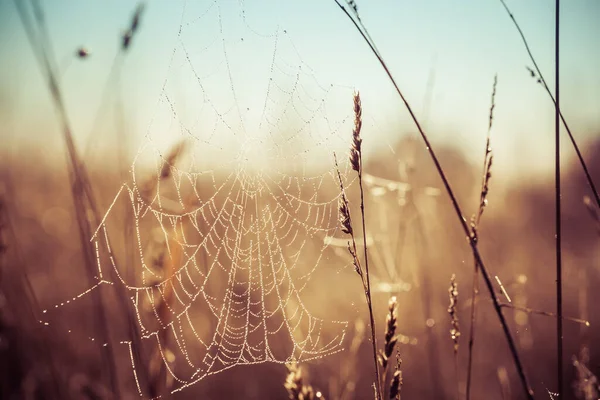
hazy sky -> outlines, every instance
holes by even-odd
[[[122,63],[117,60],[118,81],[113,74],[107,90],[108,77],[120,45],[120,36],[127,27],[137,2],[121,0],[100,1],[42,0],[74,132],[81,146],[110,146],[120,128],[133,133],[132,146],[143,144],[145,134],[159,141],[172,139],[173,123],[181,124],[210,145],[226,145],[244,130],[249,138],[314,117],[312,129],[338,129],[346,136],[346,125],[335,124],[351,114],[353,87],[361,90],[365,121],[364,141],[373,149],[393,142],[400,133],[415,132],[407,114],[376,61],[348,19],[331,0],[229,0],[147,1],[140,29]],[[480,157],[484,143],[493,75],[498,74],[494,139],[499,163],[516,168],[546,166],[553,148],[553,107],[543,89],[528,74],[525,67],[531,65],[516,30],[498,0],[357,0],[358,11],[418,116],[422,118],[434,142],[446,141]],[[60,144],[60,135],[47,88],[27,42],[13,1],[3,0],[0,4],[0,129],[5,145],[19,150],[24,140],[39,145]],[[596,0],[562,1],[561,40],[561,101],[564,112],[580,142],[600,133],[600,2]],[[554,87],[554,2],[549,0],[506,0],[525,33],[550,86]],[[73,54],[81,44],[92,50],[89,59],[77,60]],[[121,125],[115,125],[117,98],[125,115]],[[318,108],[320,98],[326,98],[326,108]],[[429,81],[431,100],[426,102]]]

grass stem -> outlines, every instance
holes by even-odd
[[[348,11],[338,0],[333,0],[341,9],[355,26],[383,68],[409,113],[418,130],[438,173],[449,196],[452,204],[461,226],[469,242],[476,261],[480,267],[485,282],[493,302],[495,311],[502,326],[504,334],[507,340],[511,354],[521,382],[522,387],[528,399],[533,399],[533,391],[530,386],[526,377],[522,363],[515,343],[495,293],[493,284],[488,271],[479,252],[476,241],[472,237],[469,227],[447,178],[431,145],[427,136],[423,130],[407,100],[402,93],[388,68],[386,63],[373,42],[369,37],[368,33],[362,22],[352,17]]]
[[[561,197],[560,150],[560,63],[559,53],[560,43],[559,39],[560,5],[560,0],[556,0],[555,3],[555,104],[555,200],[556,248],[556,275],[557,329],[557,369],[558,397],[562,400],[564,391],[563,374],[563,326],[562,303],[562,238],[561,215]]]
[[[568,124],[563,115],[558,104],[558,102],[553,95],[545,80],[531,51],[529,45],[525,36],[514,16],[506,4],[504,0],[500,0],[504,8],[518,31],[535,71],[529,71],[533,74],[536,74],[539,81],[546,91],[557,109],[560,118],[566,130],[578,158],[580,164],[586,177],[587,182],[594,196],[597,206],[600,207],[600,195],[594,183],[586,163]]]

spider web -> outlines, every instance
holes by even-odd
[[[121,286],[131,301],[143,341],[152,343],[175,384],[171,392],[179,391],[207,377],[237,365],[317,359],[341,351],[347,327],[346,321],[328,320],[315,316],[302,301],[310,280],[326,255],[328,237],[342,236],[338,229],[338,183],[332,160],[333,151],[346,152],[351,133],[352,89],[337,85],[323,85],[301,57],[287,31],[278,27],[267,34],[251,27],[244,2],[234,7],[217,2],[186,4],[163,88],[143,145],[132,164],[130,181],[123,184],[91,240],[97,255],[97,284],[55,307],[67,305],[104,286]],[[123,200],[134,227],[130,237],[136,248],[132,266],[117,265],[116,253],[124,245],[109,242],[109,230],[123,228],[116,211]],[[135,370],[139,368],[130,357],[139,393],[143,395]],[[131,347],[131,340],[119,341]]]

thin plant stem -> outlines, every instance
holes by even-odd
[[[369,315],[371,327],[371,340],[373,347],[373,355],[375,371],[375,378],[374,389],[376,396],[376,400],[382,400],[381,382],[379,367],[375,328],[370,289],[368,281],[368,275],[366,266],[364,272],[358,255],[356,242],[348,203],[335,152],[334,153],[334,159],[340,185],[341,196],[340,213],[342,224],[342,231],[350,235],[352,241],[348,243],[348,249],[353,258],[354,267],[360,277],[369,311]],[[361,160],[360,155],[361,151],[357,149],[358,161],[359,164],[357,170],[359,177],[359,183],[361,187],[361,196],[362,194],[362,183],[360,182],[361,172]],[[364,229],[364,213],[363,215],[363,228]],[[363,236],[366,237],[364,230],[363,231]],[[366,246],[366,240],[362,243]]]
[[[472,367],[473,363],[473,355],[475,331],[477,300],[477,295],[479,291],[479,266],[475,260],[474,262],[474,272],[472,288],[472,301],[471,308],[470,323],[468,347],[468,362],[467,371],[466,394],[466,400],[470,400],[471,396]]]
[[[377,350],[375,326],[371,294],[369,269],[368,256],[367,241],[364,200],[364,195],[362,179],[362,171],[363,167],[362,158],[362,150],[359,154],[359,169],[358,173],[361,205],[360,203],[363,235],[363,244],[365,265],[366,297],[368,305],[371,328],[372,342],[376,376],[378,399],[382,400],[382,391],[381,380],[377,358]]]
[[[570,128],[565,119],[558,105],[557,100],[553,95],[545,80],[531,51],[529,45],[525,36],[514,16],[506,4],[504,0],[499,0],[515,26],[520,36],[540,82],[548,94],[558,111],[559,116],[566,130],[570,140],[576,153],[581,166],[586,177],[587,182],[594,196],[597,206],[600,207],[600,196],[581,152],[574,138]]]
[[[67,111],[55,69],[54,56],[43,10],[38,0],[30,0],[35,20],[39,27],[39,32],[35,29],[24,2],[14,0],[19,15],[25,30],[28,41],[47,81],[54,105],[57,111],[66,145],[71,170],[72,192],[79,232],[86,268],[87,277],[90,282],[95,282],[95,256],[89,245],[89,238],[92,232],[91,223],[86,210],[90,209],[95,225],[100,223],[99,211],[91,185],[87,170],[76,148]],[[132,335],[132,344],[135,349],[133,354],[137,365],[145,365],[140,352],[140,335],[133,311],[127,306],[126,313],[129,330]],[[112,346],[106,346],[106,351],[102,352],[103,360],[107,365],[112,392],[118,399],[120,390]],[[110,333],[101,294],[94,294],[93,297],[98,314],[98,324],[105,343],[109,341]],[[121,304],[127,304],[129,300],[121,288],[116,291]],[[144,373],[140,370],[138,377],[143,383],[147,380]],[[115,269],[110,269],[111,275],[114,279]],[[139,20],[139,10],[133,18]],[[110,241],[107,247],[111,248]]]
[[[560,9],[560,0],[556,0],[555,5],[555,107],[555,213],[556,235],[556,276],[557,336],[557,369],[558,397],[562,399],[564,391],[563,372],[563,326],[562,303],[562,238],[561,215],[561,185],[560,162],[560,65],[559,50],[560,46],[559,35]]]
[[[28,39],[41,66],[47,80],[54,103],[59,115],[71,163],[71,177],[73,184],[72,191],[81,242],[86,265],[90,266],[94,265],[93,255],[87,241],[88,234],[91,230],[85,210],[85,204],[81,194],[86,189],[85,181],[82,177],[82,166],[76,152],[67,115],[58,81],[54,72],[48,35],[46,34],[45,23],[40,5],[35,1],[31,1],[34,17],[42,32],[36,32],[25,7],[25,3],[15,0],[16,7],[26,32]],[[118,396],[119,392],[118,378],[115,369],[115,357],[110,348],[102,352],[103,359],[109,372],[109,376],[112,392]],[[107,318],[100,295],[96,293],[93,296],[99,319],[96,323],[100,329],[104,343],[108,342],[110,335],[107,322]],[[94,282],[94,274],[90,268],[85,268],[90,282]]]
[[[490,169],[492,164],[491,135],[491,131],[493,120],[493,114],[495,106],[495,100],[497,81],[497,74],[494,79],[489,116],[489,120],[482,171],[482,178],[480,192],[480,199],[477,214],[472,217],[472,234],[475,241],[479,241],[478,229],[487,201],[488,187],[491,174]],[[474,260],[474,268],[472,290],[470,323],[468,349],[468,363],[467,372],[466,399],[470,400],[471,388],[473,351],[474,345],[476,316],[477,310],[477,296],[479,292],[479,266],[476,260]]]
[[[458,287],[455,274],[453,274],[450,281],[450,286],[448,290],[450,303],[447,311],[448,311],[451,321],[452,328],[449,333],[454,344],[453,349],[456,380],[456,400],[460,400],[459,377],[459,373],[458,352],[459,348],[460,330],[457,307],[458,303]]]
[[[405,106],[417,128],[439,175],[448,194],[461,226],[468,240],[477,263],[480,266],[483,277],[493,302],[495,311],[501,324],[524,391],[528,399],[533,399],[533,391],[529,384],[513,338],[494,291],[494,287],[488,271],[479,252],[476,241],[472,237],[469,227],[447,178],[431,145],[427,136],[423,130],[409,104],[399,88],[381,55],[372,42],[368,37],[368,33],[362,22],[355,20],[348,11],[338,0],[333,0],[341,9],[355,26],[383,68]]]

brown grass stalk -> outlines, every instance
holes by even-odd
[[[597,206],[600,207],[600,195],[595,185],[586,163],[568,124],[563,115],[557,101],[548,86],[530,48],[527,40],[517,21],[504,0],[499,0],[518,31],[525,48],[535,70],[528,69],[532,77],[536,79],[544,88],[552,101],[565,128],[586,178],[588,184],[594,196]]]
[[[380,373],[381,377],[380,387],[384,389],[390,357],[392,356],[399,337],[396,335],[397,323],[397,301],[396,296],[392,296],[389,300],[386,318],[386,326],[384,338],[384,345],[383,349],[379,351],[379,356],[378,358],[381,369]]]
[[[450,281],[450,285],[448,290],[449,298],[449,306],[447,310],[450,317],[451,323],[450,336],[453,342],[454,357],[456,380],[456,396],[457,400],[460,398],[459,393],[459,376],[458,361],[459,339],[461,334],[459,325],[458,314],[458,287],[455,274],[453,274]]]
[[[402,361],[398,355],[397,360],[396,366],[390,385],[390,389],[389,400],[400,400],[400,394],[403,381],[402,375],[401,366]]]
[[[556,242],[555,246],[556,262],[556,300],[557,318],[556,322],[557,344],[557,368],[558,396],[564,399],[563,353],[563,304],[562,295],[563,291],[562,276],[562,248],[561,187],[561,158],[560,135],[560,71],[559,42],[560,0],[555,0],[555,104],[555,181],[555,222]]]
[[[379,383],[380,373],[377,363],[376,356],[377,348],[375,330],[375,323],[372,305],[368,255],[366,225],[364,195],[362,175],[363,171],[362,148],[361,150],[362,139],[360,135],[362,124],[362,107],[358,91],[354,96],[355,126],[353,132],[353,140],[350,155],[350,159],[353,169],[357,172],[360,192],[360,201],[361,217],[363,237],[363,246],[365,266],[366,288],[366,297],[369,309],[372,337],[372,342],[374,354],[376,378],[378,394],[378,398],[382,399],[382,387]],[[352,160],[357,156],[358,162]]]
[[[363,239],[364,261],[364,270],[357,253],[356,243],[350,215],[349,205],[345,193],[338,164],[335,158],[335,162],[341,189],[340,206],[340,220],[343,232],[350,235],[352,239],[352,247],[348,242],[348,249],[353,258],[355,268],[361,279],[369,312],[371,331],[371,340],[373,348],[373,355],[375,371],[375,391],[377,400],[382,400],[381,379],[381,375],[379,369],[375,322],[372,304],[369,269],[366,227],[363,184],[362,179],[363,164],[362,157],[362,139],[360,135],[362,124],[362,107],[359,92],[354,94],[353,102],[355,118],[351,145],[349,159],[352,169],[357,172],[360,192],[360,204]]]
[[[53,67],[49,37],[46,31],[43,11],[35,0],[31,2],[40,33],[36,34],[33,21],[32,22],[24,2],[15,0],[15,4],[31,45],[48,82],[53,101],[58,113],[67,147],[71,170],[72,192],[81,243],[89,282],[93,283],[95,279],[95,257],[89,242],[92,231],[87,213],[88,206],[95,212],[95,203],[90,193],[89,182],[82,163],[79,158],[75,147],[67,114],[59,84]],[[101,333],[103,342],[108,342],[110,336],[107,319],[99,292],[93,292],[93,299],[98,319],[95,324]],[[111,349],[107,348],[102,354],[105,366],[109,373],[110,382],[113,393],[118,394],[119,390],[118,379],[115,370],[115,360]]]
[[[96,263],[95,254],[89,243],[93,233],[91,222],[99,226],[101,218],[86,168],[78,152],[74,142],[73,135],[56,70],[53,51],[43,9],[37,0],[29,0],[33,11],[34,21],[30,17],[25,1],[14,0],[16,7],[30,45],[37,60],[43,74],[47,81],[53,103],[56,109],[66,145],[72,185],[72,194],[82,250],[86,266],[85,270],[90,283],[95,283]],[[96,325],[101,334],[101,340],[107,344],[110,340],[110,333],[108,327],[107,318],[102,299],[101,292],[95,291],[92,296],[95,306]],[[112,346],[105,346],[102,352],[103,361],[109,376],[111,391],[118,399],[120,391]],[[126,316],[133,343],[136,364],[143,365],[139,351],[140,345],[140,339],[139,330],[131,307],[125,307]],[[126,305],[129,301],[123,288],[116,290],[121,304]],[[115,278],[115,271],[110,269],[111,277]],[[146,377],[138,376],[143,382]],[[139,23],[139,14],[136,13],[138,21],[135,26]]]
[[[495,106],[495,100],[497,84],[497,75],[495,75],[493,85],[491,97],[491,104],[489,112],[489,119],[483,164],[482,178],[478,211],[471,219],[471,229],[473,238],[477,243],[479,240],[479,232],[478,230],[481,218],[488,202],[489,184],[491,177],[491,168],[493,160],[493,154],[491,146],[491,131],[493,124],[493,118]],[[477,298],[479,291],[479,266],[476,260],[474,260],[474,267],[472,288],[471,301],[471,310],[468,349],[468,358],[466,392],[466,399],[470,400],[472,375],[472,365],[474,344],[477,307]]]
[[[445,173],[427,136],[420,124],[408,102],[401,91],[382,56],[376,47],[374,42],[370,37],[366,28],[357,16],[353,18],[349,11],[337,0],[334,1],[352,22],[378,60],[404,104],[417,128],[429,154],[442,181],[445,189],[450,198],[453,208],[465,235],[468,240],[476,261],[479,265],[490,296],[494,304],[494,309],[500,322],[521,382],[522,387],[528,399],[533,399],[533,391],[530,386],[527,378],[515,343],[494,291],[494,287],[488,271],[484,263],[476,242],[473,238],[466,219],[450,185]]]

